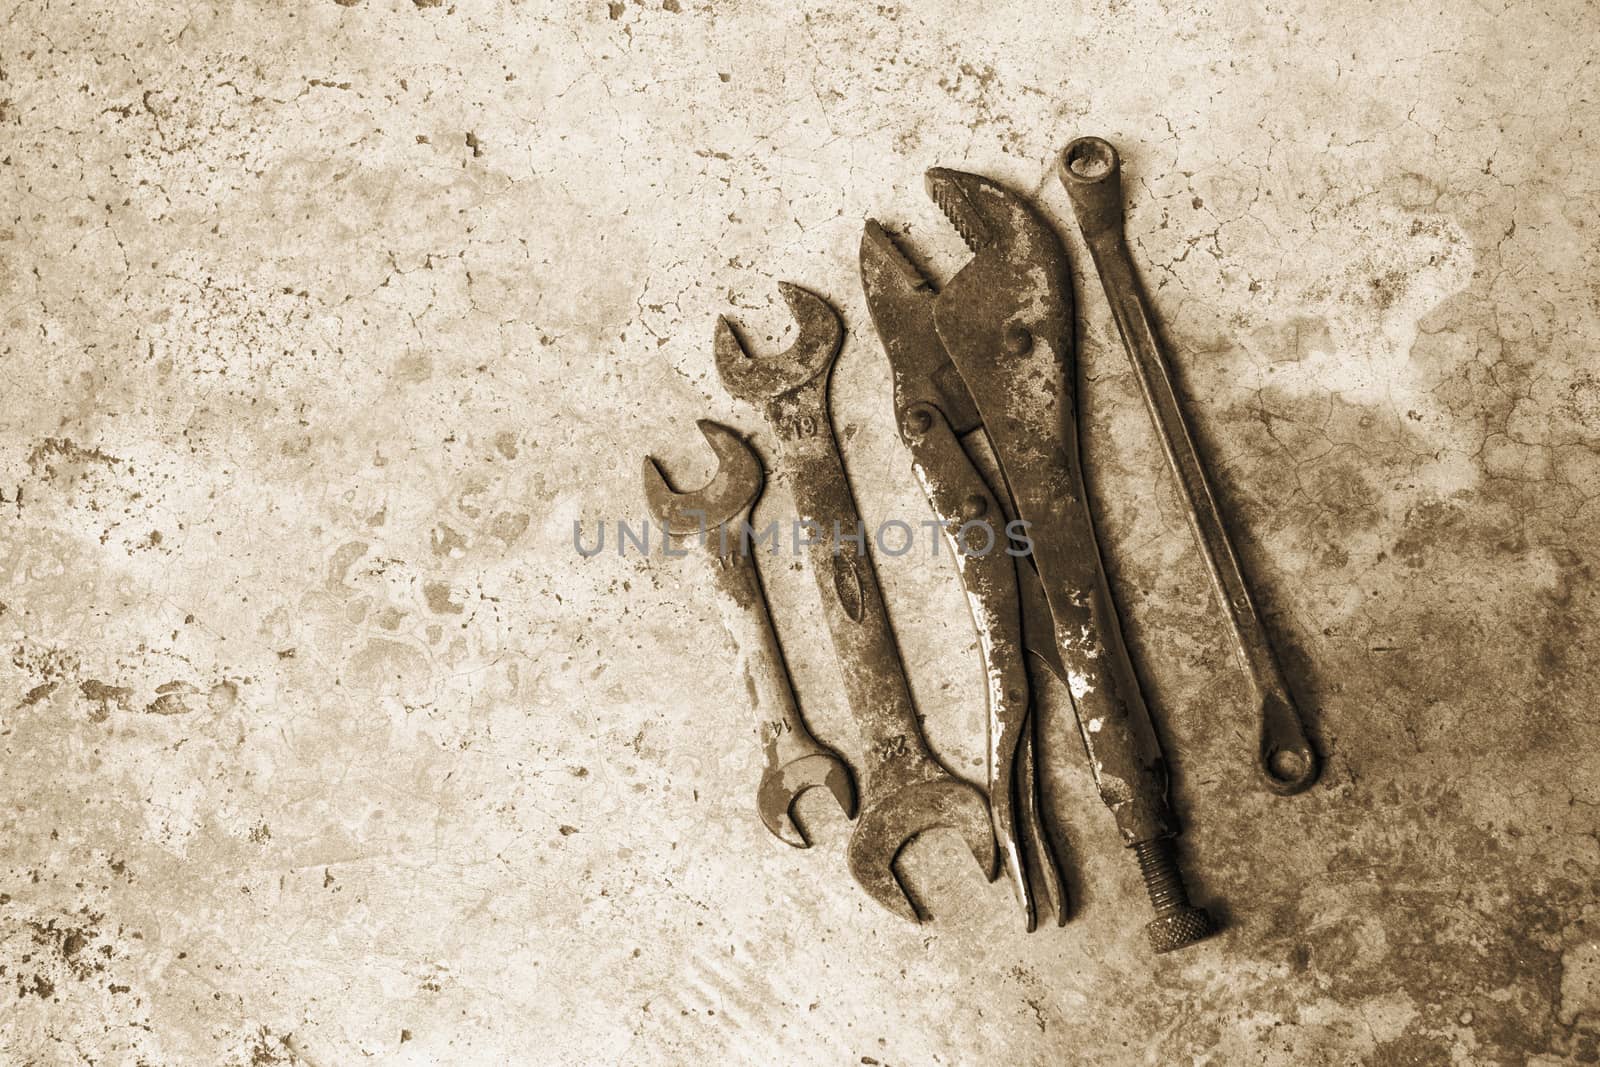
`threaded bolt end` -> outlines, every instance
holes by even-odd
[[[1137,843],[1133,846],[1156,917],[1147,925],[1146,930],[1153,949],[1158,953],[1170,952],[1204,938],[1215,930],[1209,916],[1203,909],[1192,906],[1177,861],[1175,848],[1171,839],[1163,838]]]
[[[1169,909],[1185,907],[1190,903],[1181,872],[1177,865],[1176,853],[1171,839],[1162,838],[1138,843],[1133,845],[1152,906],[1158,913]]]

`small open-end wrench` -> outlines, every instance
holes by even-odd
[[[763,470],[756,452],[733,431],[706,419],[696,423],[720,462],[712,479],[699,491],[673,492],[653,458],[645,457],[642,474],[647,502],[656,520],[671,536],[701,538],[718,589],[723,621],[735,641],[747,686],[759,718],[759,736],[766,761],[757,793],[757,807],[763,822],[772,834],[793,847],[808,847],[809,839],[793,817],[793,805],[799,794],[815,786],[826,786],[848,817],[854,818],[856,803],[849,770],[839,755],[815,740],[801,719],[764,596],[748,536],[748,518],[763,485]]]
[[[808,537],[811,563],[851,709],[862,736],[861,811],[848,848],[848,865],[857,882],[883,907],[914,922],[922,917],[893,868],[903,846],[920,833],[942,826],[958,830],[987,879],[995,878],[997,849],[986,803],[976,787],[953,776],[932,757],[923,738],[878,583],[863,541],[840,533],[863,531],[834,436],[827,404],[828,380],[843,334],[838,316],[820,296],[786,282],[779,288],[799,326],[795,343],[783,353],[753,359],[726,318],[719,318],[715,335],[716,366],[724,386],[734,397],[762,406],[777,439],[780,463],[791,483],[800,521],[816,536]]]
[[[1259,717],[1259,743],[1255,763],[1268,790],[1288,796],[1307,789],[1318,777],[1319,765],[1248,587],[1186,421],[1129,255],[1125,237],[1120,160],[1114,147],[1099,137],[1082,137],[1071,142],[1060,155],[1058,174],[1070,197],[1081,232],[1088,245],[1124,345],[1136,371],[1144,399],[1185,502],[1188,519],[1217,594],[1229,618],[1235,653],[1247,676]]]

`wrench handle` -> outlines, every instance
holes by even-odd
[[[944,772],[932,759],[921,734],[909,688],[871,560],[865,548],[865,535],[836,443],[826,405],[826,373],[768,403],[766,415],[778,440],[778,453],[789,478],[800,522],[813,524],[816,536],[808,538],[810,559],[830,636],[841,667],[843,685],[866,752],[862,777],[863,811],[873,806],[872,796],[884,796],[906,785]]]
[[[1024,656],[1016,561],[1008,552],[1005,516],[999,502],[966,453],[943,411],[931,403],[918,403],[900,414],[901,437],[911,454],[914,473],[942,527],[942,535],[952,551],[976,631],[987,685],[988,737],[986,756],[990,810],[1005,866],[1032,928],[1034,909],[1021,842],[1018,838],[1015,778],[1018,771],[1019,748],[1031,706],[1031,694]],[[986,527],[987,542],[969,547],[962,539],[969,523]]]
[[[1309,741],[1244,576],[1185,417],[1129,254],[1125,236],[1119,159],[1114,148],[1101,138],[1076,139],[1063,151],[1059,171],[1137,377],[1147,408],[1185,502],[1185,511],[1214,588],[1228,616],[1235,652],[1248,678],[1261,727],[1256,763],[1264,785],[1275,794],[1290,795],[1306,790],[1318,777],[1318,758]]]
[[[717,586],[722,620],[733,641],[757,720],[758,737],[769,767],[779,766],[786,761],[821,749],[802,721],[753,557],[739,538],[746,524],[740,523],[735,530],[725,526],[708,532],[705,552]],[[718,538],[724,534],[729,542],[725,550]]]

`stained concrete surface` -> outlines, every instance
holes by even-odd
[[[1595,11],[1585,4],[1319,5],[636,2],[568,4],[345,0],[293,4],[96,5],[23,0],[4,15],[0,52],[0,1059],[9,1064],[677,1063],[1549,1064],[1600,1060],[1595,626],[1599,449]],[[716,383],[709,340],[715,314],[735,313],[760,345],[783,343],[779,278],[823,291],[848,323],[832,406],[866,517],[927,517],[891,423],[888,376],[853,273],[861,224],[870,215],[906,231],[946,275],[963,254],[919,184],[933,164],[977,170],[1038,196],[1074,252],[1091,472],[1129,634],[1173,760],[1190,880],[1227,932],[1172,958],[1146,955],[1137,875],[1096,798],[1058,698],[1046,701],[1048,782],[1077,906],[1067,927],[1022,934],[1004,882],[984,885],[957,843],[932,834],[905,861],[935,920],[918,929],[880,912],[846,877],[842,817],[807,797],[816,848],[793,852],[770,840],[752,812],[757,750],[714,600],[688,561],[573,552],[572,524],[642,518],[638,458],[651,450],[688,482],[710,470],[695,417],[761,429]],[[1121,146],[1130,185],[1128,228],[1250,568],[1328,761],[1321,784],[1294,800],[1253,789],[1241,683],[1131,376],[1050,169],[1055,150],[1090,131]],[[982,688],[973,636],[950,562],[915,553],[878,562],[931,743],[963,774],[982,775]],[[766,578],[803,701],[817,733],[856,753],[808,573],[784,560]],[[790,514],[780,478],[757,518]]]

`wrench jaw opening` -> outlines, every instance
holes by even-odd
[[[758,789],[757,804],[761,819],[771,833],[785,843],[797,848],[808,848],[812,840],[794,816],[794,804],[802,793],[817,787],[827,787],[847,819],[855,819],[856,799],[850,772],[841,759],[824,749],[769,769],[764,773]]]
[[[702,418],[695,423],[719,461],[716,472],[708,483],[699,490],[679,492],[670,488],[657,462],[650,455],[643,459],[642,474],[647,504],[655,519],[674,536],[701,535],[726,523],[747,511],[760,494],[763,486],[763,470],[758,454],[734,430]]]
[[[902,849],[919,835],[935,829],[946,828],[959,832],[987,881],[993,881],[997,874],[995,839],[987,805],[975,787],[942,774],[939,778],[905,786],[865,807],[848,846],[848,865],[857,883],[886,910],[917,924],[926,918],[894,869]]]
[[[727,316],[718,316],[714,334],[714,360],[721,382],[731,395],[746,402],[764,404],[819,377],[825,377],[842,342],[843,328],[837,313],[820,296],[792,283],[780,282],[779,289],[797,324],[797,336],[788,349],[774,355],[755,356],[745,347]]]

